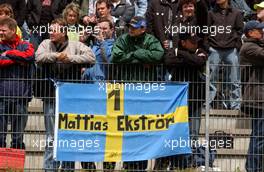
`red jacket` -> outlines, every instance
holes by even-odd
[[[23,41],[16,35],[13,41],[0,41],[0,54],[1,52],[0,59],[0,96],[4,96],[6,99],[10,96],[31,96],[31,83],[30,79],[32,78],[33,74],[32,69],[34,61],[34,51],[33,47],[30,43]]]

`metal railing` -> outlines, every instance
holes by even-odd
[[[105,171],[123,170],[126,171],[144,171],[148,170],[163,171],[168,171],[180,169],[198,169],[208,171],[245,171],[246,161],[247,159],[247,167],[254,166],[255,161],[262,162],[261,169],[264,163],[263,145],[259,148],[254,143],[249,146],[249,142],[263,140],[263,125],[264,117],[262,113],[263,102],[264,100],[262,96],[263,79],[260,73],[262,69],[250,66],[238,66],[240,80],[236,83],[226,80],[230,75],[230,70],[231,66],[223,65],[219,65],[219,72],[218,77],[214,80],[210,77],[209,64],[205,67],[183,66],[166,66],[159,64],[97,64],[93,66],[72,64],[48,64],[46,65],[17,67],[0,70],[0,87],[2,91],[0,93],[0,130],[0,147],[10,147],[22,149],[25,148],[26,154],[25,167],[25,171],[44,171],[45,159],[51,159],[52,152],[47,147],[49,137],[53,135],[55,92],[54,84],[58,81],[68,82],[89,83],[104,80],[110,82],[138,82],[142,83],[147,82],[157,83],[178,82],[189,82],[189,115],[190,135],[193,151],[192,155],[181,155],[161,158],[154,160],[130,163],[84,163],[78,162],[58,163],[53,167],[58,167],[67,171],[77,171],[83,168],[92,171],[98,170]],[[237,109],[225,104],[239,104]],[[212,91],[216,91],[214,100],[212,98]],[[251,134],[252,129],[261,131]],[[258,80],[250,80],[254,75]],[[247,100],[243,95],[247,95]]]

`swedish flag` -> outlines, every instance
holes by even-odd
[[[182,83],[175,84],[153,83],[103,83],[85,84],[62,83],[58,85],[56,95],[56,119],[55,144],[54,155],[57,160],[68,161],[82,161],[93,162],[106,161],[111,162],[144,160],[173,155],[191,153],[189,142],[188,109],[187,103],[188,83]]]

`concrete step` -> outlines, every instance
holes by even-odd
[[[221,171],[222,172],[246,172],[245,167],[246,158],[244,157],[238,157],[222,156],[217,156],[216,160],[215,158],[214,166],[219,167]]]
[[[251,129],[234,129],[230,128],[232,129],[221,129],[223,130],[215,129],[209,129],[209,133],[212,134],[213,134],[217,131],[222,131],[228,134],[232,134],[232,136],[237,137],[235,136],[244,137],[249,137],[251,133]],[[205,135],[205,130],[201,125],[200,132],[199,134],[203,136]]]
[[[215,147],[218,153],[219,154],[224,155],[227,153],[224,153],[230,151],[229,155],[232,155],[232,153],[235,153],[233,154],[235,156],[240,155],[245,155],[247,154],[243,152],[246,152],[247,152],[249,146],[250,138],[242,137],[234,137],[233,146],[233,148],[224,149],[222,141],[218,143],[218,147],[219,148]],[[207,142],[206,143],[204,136],[203,138],[199,138],[200,144],[204,146],[205,146]],[[208,143],[212,146],[215,145],[216,145],[215,142],[212,141]],[[238,152],[241,151],[243,151],[242,152]],[[227,151],[222,151],[225,150]]]
[[[235,130],[244,129],[251,130],[251,120],[250,120],[247,118],[234,118],[216,117],[211,117],[210,115],[209,124],[209,129],[212,130],[225,130],[227,129],[232,130],[230,129]],[[201,120],[201,124],[200,130],[205,130],[205,124],[206,120],[204,118],[202,119]]]
[[[43,101],[41,99],[31,98],[33,99],[29,102],[28,107],[28,112],[32,113],[39,112],[43,112]]]
[[[247,116],[248,118],[248,115],[238,110],[232,110],[216,109],[210,109],[209,111],[209,115],[211,116],[215,116],[228,117],[232,117]],[[202,116],[205,116],[205,111],[203,108],[202,112]]]
[[[25,168],[25,171],[29,170],[32,171],[43,171],[41,170],[43,167],[44,157],[44,153],[40,153],[36,152],[32,153],[26,152]]]
[[[41,131],[45,131],[44,115],[42,112],[41,114],[39,113],[35,114],[29,114],[27,124],[25,130],[26,132],[35,131],[33,132]]]
[[[230,149],[217,149],[217,157],[226,156],[230,158],[231,157],[236,157],[240,156],[245,157],[247,154],[247,149],[238,150]]]

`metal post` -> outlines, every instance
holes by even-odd
[[[205,115],[206,115],[205,118],[205,138],[208,144],[206,144],[207,146],[206,145],[205,158],[205,171],[208,172],[209,170],[209,110],[210,112],[209,105],[209,96],[210,86],[209,88],[210,84],[210,75],[209,60],[207,60],[206,65],[206,102],[205,106],[206,110]]]

